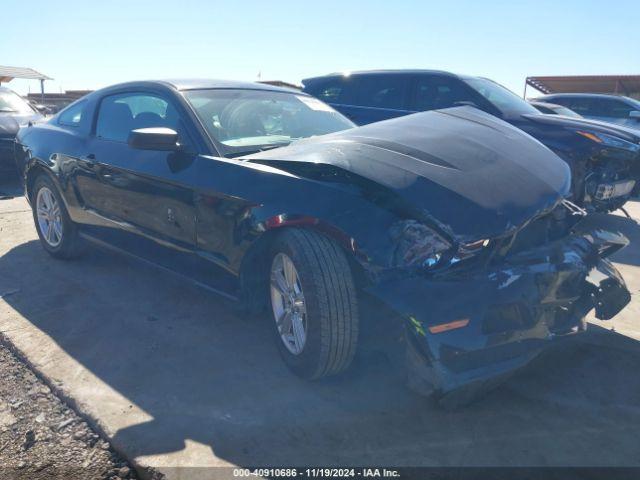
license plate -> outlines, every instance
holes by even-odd
[[[627,181],[619,182],[614,184],[614,189],[612,197],[617,197],[627,195],[632,191],[635,185],[635,180],[629,180]]]
[[[632,191],[634,187],[636,182],[633,180],[627,180],[614,183],[604,184],[600,184],[597,189],[595,197],[600,200],[606,200],[623,196],[628,195]]]

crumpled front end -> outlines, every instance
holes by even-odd
[[[606,257],[629,243],[625,236],[596,228],[581,231],[579,223],[570,234],[537,246],[523,243],[518,247],[512,238],[509,246],[512,250],[505,254],[503,245],[497,245],[483,257],[451,262],[447,268],[434,271],[424,270],[411,275],[391,275],[370,286],[370,292],[406,321],[407,330],[407,360],[411,386],[425,394],[435,393],[446,394],[458,391],[474,391],[492,385],[527,363],[555,339],[586,330],[585,315],[593,309],[599,319],[610,319],[629,303],[630,295],[621,276]],[[523,229],[519,235],[535,235]]]

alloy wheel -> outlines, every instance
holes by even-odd
[[[307,317],[305,300],[297,270],[292,260],[285,253],[278,253],[274,258],[271,268],[270,283],[271,300],[274,318],[281,338],[287,349],[294,355],[298,355],[303,351],[307,336]]]
[[[43,238],[48,245],[52,247],[57,247],[61,243],[63,236],[63,227],[60,206],[54,195],[50,189],[46,187],[41,187],[38,192],[36,202],[36,209],[39,228]]]

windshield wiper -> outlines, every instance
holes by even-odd
[[[12,109],[4,107],[2,107],[1,109],[0,107],[0,112],[13,113],[17,112],[17,110]]]

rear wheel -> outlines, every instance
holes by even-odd
[[[78,256],[81,252],[81,247],[76,225],[71,220],[61,197],[51,179],[44,175],[40,175],[34,183],[32,198],[32,207],[36,229],[42,245],[48,253],[57,258],[69,259]]]
[[[285,362],[295,373],[304,378],[315,379],[339,373],[348,367],[356,351],[358,332],[358,315],[356,292],[350,267],[344,252],[332,241],[314,232],[301,229],[290,229],[281,233],[274,241],[271,258],[270,275],[270,298],[278,347]]]

